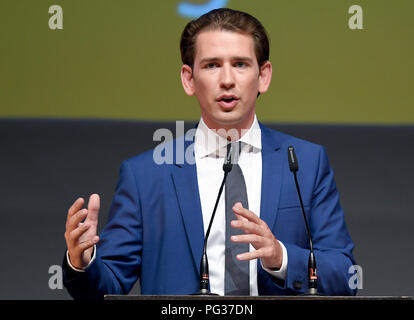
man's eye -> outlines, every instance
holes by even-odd
[[[235,66],[239,68],[243,68],[247,65],[243,62],[238,62],[234,65],[237,65]]]
[[[215,68],[217,65],[214,63],[210,63],[206,65],[206,68],[211,69]]]

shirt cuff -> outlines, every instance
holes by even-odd
[[[93,250],[92,258],[87,266],[81,269],[76,268],[71,264],[68,252],[68,250],[67,249],[66,256],[68,264],[74,271],[81,272],[85,272],[85,269],[89,267],[89,266],[94,260],[96,256],[96,245],[94,245]]]
[[[262,268],[271,275],[281,280],[286,280],[287,273],[287,269],[288,261],[287,251],[285,247],[282,242],[278,240],[278,241],[282,248],[283,253],[282,258],[282,264],[280,269],[273,269],[265,268],[262,263],[261,261],[261,264]]]

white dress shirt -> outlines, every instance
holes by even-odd
[[[195,134],[194,150],[197,170],[197,178],[203,218],[204,233],[206,233],[224,174],[222,167],[226,153],[227,139],[209,129],[201,118]],[[256,116],[250,129],[245,132],[239,140],[242,144],[238,162],[244,175],[247,191],[249,210],[260,216],[261,189],[262,175],[261,132]],[[219,201],[214,221],[211,228],[207,246],[207,251],[209,266],[211,292],[224,296],[225,272],[225,211],[224,188],[223,193]],[[267,272],[281,280],[285,280],[287,272],[287,252],[283,243],[279,241],[283,251],[282,267],[278,270],[271,270],[263,267]],[[257,260],[250,260],[250,295],[258,296],[257,277]],[[83,272],[87,267],[83,269],[78,269],[72,266],[67,251],[67,261],[70,267],[76,271]],[[96,257],[96,245],[88,267]],[[250,251],[255,250],[250,244]]]
[[[222,168],[226,151],[227,139],[207,127],[205,123],[201,118],[195,134],[194,150],[197,169],[197,177],[203,218],[204,232],[206,233],[224,173]],[[261,189],[262,177],[261,131],[256,116],[250,129],[243,134],[240,139],[242,143],[240,155],[238,163],[244,175],[247,191],[249,210],[256,214],[260,217]],[[207,251],[209,266],[211,292],[224,296],[225,272],[225,192],[225,188],[219,201],[214,221],[211,228],[207,246]],[[258,295],[257,278],[257,260],[250,260],[250,295]],[[285,280],[287,271],[287,251],[280,241],[283,251],[283,261],[281,269],[276,271],[263,268],[268,272],[281,280]],[[255,250],[250,244],[250,251]]]

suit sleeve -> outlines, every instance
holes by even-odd
[[[65,258],[63,262],[63,280],[65,286],[72,297],[76,299],[91,299],[96,300],[103,299],[105,294],[126,294],[129,292],[139,276],[141,264],[142,238],[142,222],[138,190],[134,175],[128,161],[124,161],[120,169],[120,176],[113,201],[110,210],[107,223],[104,229],[100,235],[100,240],[96,249],[96,257],[90,265],[82,272],[78,272],[72,269],[67,263]]]
[[[314,187],[312,192],[311,209],[308,216],[313,243],[317,266],[318,284],[318,292],[327,295],[356,295],[356,290],[350,288],[348,282],[351,275],[348,273],[349,267],[355,264],[352,252],[354,246],[347,229],[345,222],[344,213],[339,201],[339,194],[335,184],[333,171],[329,164],[327,155],[325,149],[320,146],[319,159],[319,163],[316,168],[315,181]],[[288,260],[287,277],[283,287],[291,293],[305,293],[308,289],[308,267],[309,249],[290,243],[284,243],[288,254]]]

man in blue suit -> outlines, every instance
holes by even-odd
[[[238,202],[233,204],[234,218],[230,227],[241,231],[238,235],[226,236],[224,199],[220,199],[207,247],[210,266],[210,288],[213,293],[226,294],[224,283],[226,276],[225,258],[226,241],[249,244],[249,250],[236,255],[236,259],[249,265],[249,295],[294,295],[307,292],[309,244],[294,182],[287,160],[287,147],[294,145],[300,164],[298,179],[301,185],[302,196],[312,236],[318,269],[318,292],[329,295],[351,295],[356,293],[348,285],[350,266],[355,264],[352,254],[353,244],[347,230],[332,171],[323,147],[269,129],[258,122],[254,111],[257,97],[268,90],[272,74],[272,66],[269,60],[269,42],[263,26],[253,17],[245,13],[228,9],[217,9],[187,24],[181,38],[181,52],[183,64],[181,71],[182,85],[187,95],[196,96],[201,110],[201,119],[193,137],[184,136],[160,146],[165,151],[174,150],[176,158],[172,163],[163,162],[157,149],[146,152],[123,162],[108,221],[101,235],[97,236],[99,196],[95,194],[90,197],[87,209],[81,209],[86,202],[81,198],[75,201],[68,212],[65,236],[68,249],[63,264],[65,286],[74,298],[100,299],[106,294],[127,294],[139,277],[142,294],[190,294],[198,291],[201,259],[204,237],[223,174],[222,167],[228,142],[240,142],[239,164],[244,176],[249,207]],[[185,157],[177,154],[184,150]]]

